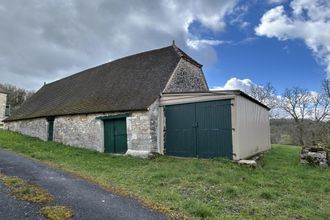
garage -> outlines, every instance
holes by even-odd
[[[193,103],[173,105],[171,105],[165,108],[166,126],[166,138],[165,144],[166,154],[176,156],[200,157],[204,158],[215,157],[226,157],[231,159],[232,155],[232,139],[231,114],[231,100],[216,100],[218,101],[213,101]]]
[[[181,93],[173,93],[163,94],[160,100],[161,115],[160,126],[160,138],[159,142],[164,154],[173,156],[188,157],[207,158],[222,157],[237,160],[247,158],[263,151],[270,149],[269,108],[241,91],[237,90],[232,90],[228,91],[221,91]]]

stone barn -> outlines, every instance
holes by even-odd
[[[145,157],[154,152],[167,155],[197,157],[227,157],[235,160],[247,157],[270,148],[268,108],[262,104],[240,91],[209,91],[202,69],[202,65],[197,62],[173,44],[170,46],[133,55],[116,60],[81,72],[45,85],[8,118],[5,120],[7,129],[48,141],[54,141],[73,146],[114,154],[126,154]]]

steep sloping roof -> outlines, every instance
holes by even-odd
[[[165,87],[180,59],[183,58],[198,66],[200,65],[174,45],[171,46],[145,52],[119,59],[81,72],[51,83],[44,86],[28,100],[10,117],[5,120],[9,121],[63,115],[124,111],[145,110],[157,99]]]

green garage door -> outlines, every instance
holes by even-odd
[[[231,104],[230,100],[220,100],[216,101],[212,101],[177,105],[166,106],[165,110],[166,124],[165,150],[168,155],[180,156],[197,157],[209,158],[210,157],[223,157],[232,158],[232,136],[231,113]]]
[[[126,118],[115,118],[117,119],[105,120],[104,121],[104,140],[105,152],[108,153],[126,153],[127,149],[127,141],[126,122]]]

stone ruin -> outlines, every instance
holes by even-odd
[[[330,160],[329,155],[330,153],[328,148],[321,146],[308,146],[302,148],[301,153],[300,159],[301,163],[306,164],[311,164],[321,166],[326,166],[324,167],[330,166]]]

